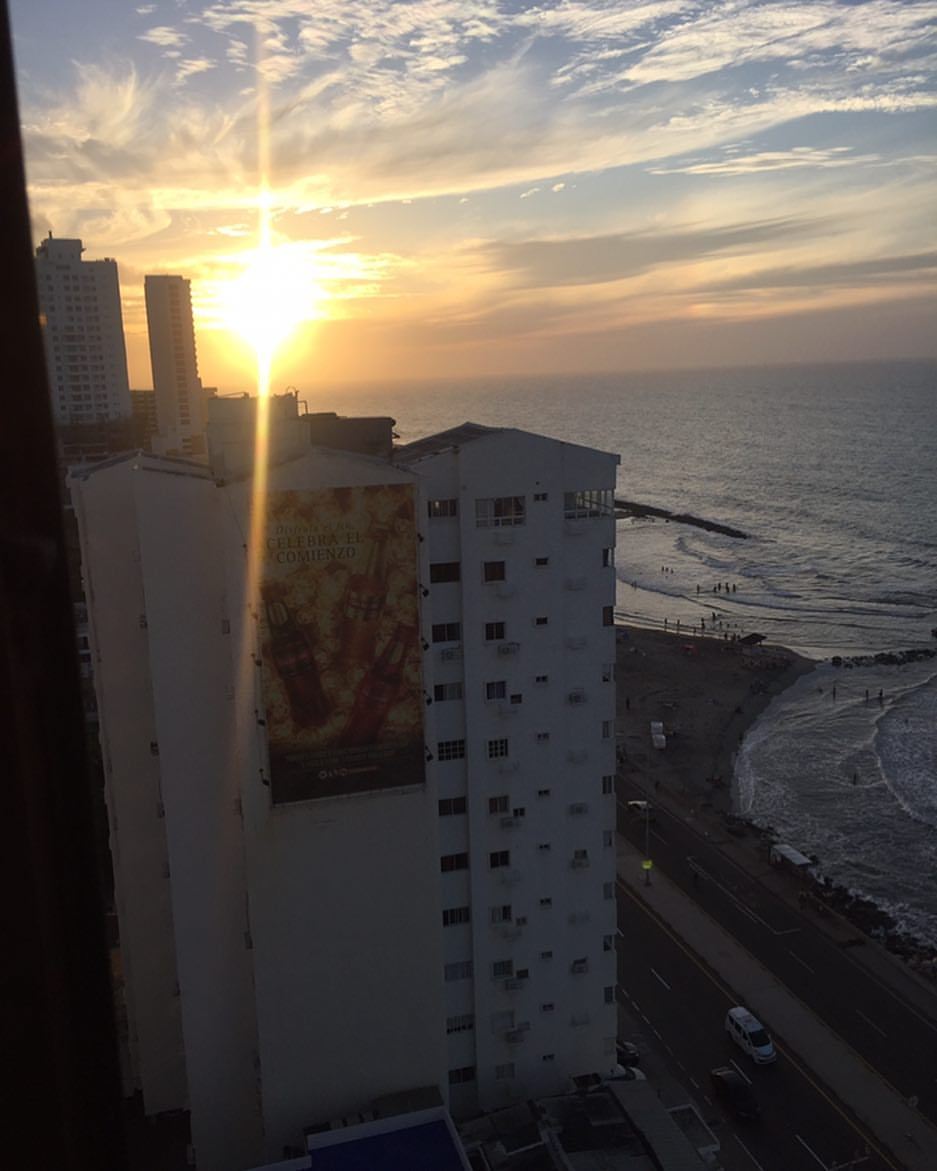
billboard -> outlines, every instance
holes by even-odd
[[[273,802],[277,804],[419,783],[424,781],[422,660],[419,618],[415,494],[411,484],[387,484],[303,491],[272,491],[268,495],[260,607],[261,659]]]

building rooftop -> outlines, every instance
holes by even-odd
[[[453,449],[480,438],[506,430],[498,428],[468,422],[395,448],[395,462],[409,463],[444,451]]]

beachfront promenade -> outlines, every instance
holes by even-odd
[[[797,880],[769,864],[765,840],[727,822],[732,749],[771,697],[812,665],[778,650],[764,671],[712,643],[687,656],[678,639],[646,630],[620,634],[618,659],[620,994],[637,1002],[663,1036],[671,1033],[678,1066],[681,1052],[696,1072],[686,1076],[704,1097],[708,1069],[727,1060],[722,1020],[729,1003],[747,1003],[781,1039],[782,1059],[772,1071],[758,1070],[755,1079],[766,1093],[765,1125],[748,1135],[733,1134],[734,1168],[844,1167],[929,1169],[937,1167],[937,999],[935,989],[830,909],[799,904]],[[662,752],[650,748],[649,723],[663,718],[675,732]],[[647,849],[655,864],[651,886],[646,886],[640,862]],[[627,801],[649,799],[655,807],[652,821]]]
[[[635,927],[634,908],[651,916],[669,937],[670,954],[658,958],[646,936],[638,958],[634,930],[623,930],[619,943],[621,980],[628,993],[640,983],[636,966],[656,959],[662,970],[652,966],[650,972],[661,988],[658,1011],[674,1011],[680,999],[681,1035],[688,1040],[693,1032],[686,1016],[703,1018],[701,1031],[709,1035],[712,1066],[727,1061],[721,1021],[729,1004],[742,1003],[752,1009],[775,1036],[782,1062],[795,1066],[825,1102],[829,1116],[824,1120],[808,1102],[800,1110],[794,1086],[781,1086],[781,1103],[772,1118],[771,1103],[782,1069],[755,1070],[747,1059],[736,1053],[733,1059],[748,1073],[763,1104],[766,1125],[742,1131],[742,1144],[753,1165],[771,1171],[777,1167],[841,1166],[849,1159],[861,1157],[856,1166],[903,1168],[913,1171],[933,1171],[937,1157],[937,1129],[737,940],[657,868],[648,886],[641,865],[643,851],[619,836],[618,858],[619,898],[623,902],[625,927]],[[647,1013],[650,984],[640,993],[643,1011]],[[840,988],[841,998],[849,999],[850,988]],[[853,1131],[850,1114],[860,1126]]]

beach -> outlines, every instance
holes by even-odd
[[[763,644],[749,648],[717,637],[688,636],[628,626],[617,628],[617,741],[619,766],[625,775],[641,784],[651,797],[676,803],[688,813],[710,810],[717,814],[733,813],[732,788],[734,755],[745,734],[774,697],[816,666],[815,662],[784,648]],[[652,745],[651,722],[661,722],[667,746],[658,749]]]

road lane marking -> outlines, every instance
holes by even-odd
[[[887,1033],[883,1030],[873,1021],[860,1010],[856,1009],[856,1013],[872,1028],[876,1030],[883,1038],[887,1038]]]
[[[894,1171],[903,1171],[883,1149],[876,1135],[869,1129],[861,1129],[857,1123],[831,1095],[824,1085],[816,1080],[797,1055],[775,1040],[775,1047],[840,1117],[886,1165]],[[684,953],[705,978],[725,996],[730,1004],[736,1004],[740,1001],[737,993],[731,988],[697,956],[657,913],[653,911],[620,877],[616,879],[616,887]],[[885,1079],[881,1078],[897,1095],[898,1091]]]
[[[751,1080],[747,1075],[740,1067],[735,1060],[730,1058],[730,1063],[744,1080],[746,1082],[751,1086],[753,1084]]]
[[[733,1134],[733,1136],[745,1152],[759,1171],[764,1171],[763,1167],[744,1143],[737,1134]]]
[[[794,1137],[825,1171],[829,1171],[828,1167],[816,1153],[799,1134],[795,1133]]]
[[[695,1088],[699,1090],[701,1088],[700,1085],[695,1078],[691,1075],[689,1079]]]
[[[692,856],[687,856],[687,862],[693,874],[718,890],[744,915],[751,921],[762,927],[776,937],[801,933],[799,927],[777,929],[773,927],[731,890],[710,873]]]
[[[655,977],[668,991],[671,990],[671,987],[667,981],[652,967],[650,967],[650,971]]]
[[[800,964],[812,974],[815,974],[815,969],[790,949],[786,949],[794,960]]]

